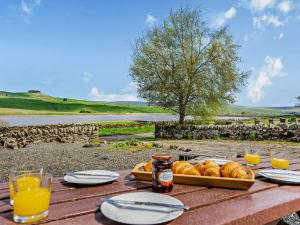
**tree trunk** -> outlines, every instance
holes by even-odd
[[[184,123],[185,113],[181,112],[180,111],[179,120],[179,124],[182,125]]]

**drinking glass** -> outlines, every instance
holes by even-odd
[[[258,165],[261,161],[261,157],[258,150],[256,150],[252,148],[245,150],[244,160],[246,161],[248,167],[249,166],[254,166]]]
[[[23,187],[28,186],[35,187],[39,185],[39,180],[36,179],[31,177],[30,174],[35,174],[39,173],[42,174],[43,172],[43,168],[39,169],[31,170],[16,170],[15,168],[11,168],[9,174],[9,184],[10,200],[10,204],[13,205],[14,191],[13,179],[14,180],[16,180],[16,176],[17,177],[21,175],[29,175],[25,177],[27,178],[23,178],[18,181],[17,179],[17,181],[20,191]]]
[[[289,167],[290,162],[288,161],[292,158],[291,157],[289,153],[285,148],[283,151],[276,150],[272,150],[270,153],[271,160],[272,166],[272,168],[277,169],[288,169]]]
[[[233,150],[229,150],[231,151],[227,151],[224,156],[224,157],[226,160],[235,161],[237,158],[237,151]]]
[[[15,222],[21,223],[25,223],[34,222],[43,219],[48,215],[48,211],[50,202],[51,189],[52,183],[52,174],[31,173],[17,176],[12,180],[14,189],[14,197],[13,218]]]

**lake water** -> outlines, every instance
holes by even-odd
[[[8,121],[9,126],[18,126],[39,125],[57,124],[76,123],[88,122],[101,121],[133,121],[137,120],[146,121],[170,121],[177,120],[178,116],[166,114],[135,114],[131,115],[91,115],[69,116],[12,116],[0,116],[0,120]],[[239,117],[216,117],[219,119],[239,119]]]

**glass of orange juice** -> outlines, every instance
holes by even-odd
[[[258,151],[251,148],[245,151],[244,159],[246,162],[248,167],[249,166],[254,166],[258,165],[261,161],[261,157]]]
[[[289,163],[290,157],[290,155],[288,151],[286,150],[282,150],[284,151],[271,151],[270,155],[271,159],[272,167],[275,169],[288,169],[289,167],[290,161]]]
[[[11,168],[9,174],[9,184],[10,200],[10,204],[13,205],[14,189],[13,180],[17,179],[15,178],[21,175],[28,175],[25,177],[20,177],[20,179],[16,181],[18,186],[19,191],[20,190],[23,188],[28,186],[35,187],[39,185],[40,181],[39,179],[35,177],[31,177],[30,174],[35,173],[35,174],[38,173],[42,174],[43,172],[43,168],[34,170],[16,170],[15,168]]]
[[[48,210],[49,208],[51,191],[52,179],[52,174],[31,173],[17,176],[13,180],[14,194],[14,198],[13,217],[15,222],[22,223],[26,223],[38,221],[45,218],[48,214]]]

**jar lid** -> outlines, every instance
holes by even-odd
[[[153,159],[158,160],[168,160],[172,159],[172,155],[168,153],[156,153],[158,154],[154,154],[152,157]]]

